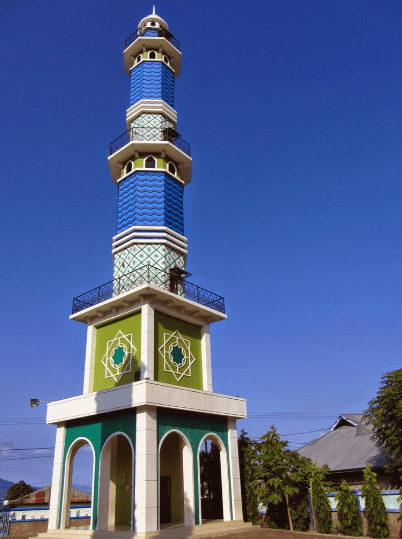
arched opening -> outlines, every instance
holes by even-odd
[[[136,58],[136,63],[138,63],[142,60],[142,56],[140,55],[139,54]]]
[[[168,56],[164,55],[163,57],[163,61],[168,65],[170,65],[170,62]]]
[[[63,499],[61,518],[61,529],[73,528],[88,529],[92,529],[92,511],[93,507],[92,500],[90,504],[92,508],[87,512],[83,507],[82,516],[80,509],[78,516],[77,506],[88,505],[84,493],[90,491],[92,496],[93,491],[94,473],[94,450],[92,444],[86,438],[78,438],[70,447],[67,453],[65,464]],[[87,516],[91,515],[89,523]]]
[[[204,522],[212,520],[231,520],[229,481],[229,472],[226,448],[219,437],[213,434],[209,434],[203,438],[199,448],[199,477],[200,499],[200,522]]]
[[[131,531],[133,524],[132,514],[133,510],[133,449],[130,441],[124,434],[116,433],[109,438],[105,443],[102,450],[100,460],[99,494],[98,505],[98,521],[97,530],[122,531]]]
[[[168,165],[168,170],[171,174],[175,175],[177,174],[177,170],[176,167],[173,162],[169,162]]]
[[[144,164],[145,168],[156,168],[156,160],[153,156],[149,156],[144,160]]]
[[[155,51],[150,51],[148,54],[148,59],[155,60],[157,59],[157,56]]]
[[[132,161],[128,161],[125,168],[125,174],[126,174],[130,173],[133,169],[133,163]]]
[[[195,524],[194,476],[193,473],[193,453],[189,442],[183,434],[177,431],[170,431],[162,440],[160,444],[159,455],[159,513],[160,527],[163,528],[180,524],[191,526]]]

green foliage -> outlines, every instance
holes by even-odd
[[[310,519],[308,497],[308,488],[306,484],[301,484],[299,488],[299,492],[291,496],[289,500],[291,515],[294,530],[307,532],[310,528]]]
[[[331,533],[332,520],[331,507],[330,502],[326,494],[324,486],[324,479],[327,468],[321,468],[314,466],[311,476],[311,489],[312,503],[315,523],[317,532],[327,534]]]
[[[252,521],[252,510],[249,511],[247,502],[250,498],[250,474],[251,470],[248,469],[248,463],[249,461],[247,447],[251,445],[251,441],[244,429],[242,429],[238,440],[239,467],[240,469],[240,477],[242,500],[243,518],[246,523]],[[256,503],[257,508],[258,503]]]
[[[208,450],[207,442],[205,442],[205,448],[201,450],[199,455],[200,461],[200,481],[201,497],[203,504],[202,508],[203,518],[214,519],[219,519],[223,518],[222,505],[221,471],[220,460],[220,452],[219,448],[214,442],[210,442],[210,446]]]
[[[376,486],[376,473],[371,470],[371,468],[368,464],[364,471],[364,483],[362,489],[362,494],[365,499],[365,514],[368,524],[368,536],[374,538],[385,538],[390,536],[390,532],[388,526],[388,515],[382,496],[381,492]]]
[[[296,514],[298,527],[305,529],[305,522],[309,521],[308,504],[301,505],[296,511],[296,502],[304,496],[307,503],[307,492],[312,464],[310,460],[300,456],[297,452],[287,449],[288,442],[282,441],[274,426],[271,426],[271,430],[265,435],[261,437],[257,445],[259,466],[259,478],[261,482],[261,501],[267,508],[264,524],[268,526],[289,529],[293,524],[292,505]],[[306,511],[303,515],[303,506]],[[291,522],[289,519],[288,508],[290,515]]]
[[[242,484],[243,510],[244,520],[251,522],[254,524],[260,524],[261,516],[258,510],[258,506],[260,502],[260,496],[261,486],[258,475],[259,471],[258,454],[256,446],[247,436],[247,432],[242,430],[238,441],[239,447],[240,472]]]
[[[24,482],[26,481],[20,480],[19,482],[9,487],[5,495],[5,499],[9,500],[11,501],[34,492],[34,489],[29,485]]]
[[[362,535],[362,518],[359,511],[357,499],[352,493],[348,484],[343,480],[335,497],[335,501],[337,501],[338,520],[340,524],[341,530],[344,535],[354,536],[356,537]]]
[[[382,377],[379,390],[376,397],[368,403],[368,408],[364,413],[364,419],[373,426],[373,434],[372,438],[375,442],[377,446],[383,446],[385,452],[389,459],[386,470],[391,476],[396,484],[399,484],[400,478],[402,474],[402,445],[400,442],[402,438],[402,401],[400,397],[402,394],[402,369],[385,373]]]

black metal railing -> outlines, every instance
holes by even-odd
[[[109,155],[113,154],[132,141],[167,141],[171,143],[176,147],[187,155],[191,156],[190,144],[180,137],[176,138],[172,137],[171,130],[170,128],[164,128],[158,129],[154,127],[133,127],[112,141],[109,146]]]
[[[187,281],[183,278],[178,277],[176,273],[164,271],[148,264],[136,270],[102,285],[74,298],[72,306],[72,314],[74,314],[105,301],[111,299],[145,284],[152,284],[160,288],[176,294],[192,301],[225,314],[225,306],[223,297]]]
[[[167,30],[163,28],[158,28],[144,27],[133,32],[125,41],[124,44],[124,50],[128,47],[135,41],[140,37],[162,37],[166,39],[179,51],[181,51],[181,46],[179,41]]]

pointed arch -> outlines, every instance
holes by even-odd
[[[188,526],[195,526],[195,511],[194,462],[193,451],[190,443],[187,437],[180,431],[176,429],[172,429],[164,434],[159,443],[158,452],[158,467],[159,471],[158,478],[158,485],[159,497],[158,502],[159,512],[159,529],[161,522],[161,479],[163,471],[163,445],[169,436],[174,435],[178,435],[180,442],[181,456],[181,466],[179,471],[182,475],[181,482],[181,494],[182,498],[181,515],[183,525]]]
[[[130,447],[131,455],[130,477],[126,478],[126,487],[131,491],[130,500],[130,530],[133,531],[133,524],[134,520],[133,516],[134,500],[134,473],[135,467],[134,448],[131,440],[125,432],[117,431],[110,435],[105,441],[102,447],[99,462],[99,477],[98,500],[98,515],[97,530],[103,530],[114,529],[116,525],[116,519],[115,508],[117,496],[115,483],[112,487],[112,472],[113,458],[116,459],[118,436],[122,436],[128,443]]]
[[[70,502],[72,485],[73,465],[74,458],[79,449],[85,445],[89,445],[92,451],[93,464],[92,475],[92,495],[90,529],[92,529],[93,522],[94,504],[93,496],[95,483],[95,466],[96,460],[94,448],[90,440],[84,437],[80,437],[72,442],[66,454],[64,466],[64,479],[62,503],[60,525],[60,529],[65,529],[69,527]]]
[[[222,490],[222,495],[223,517],[224,521],[228,521],[232,520],[231,514],[230,481],[228,459],[228,454],[225,445],[219,436],[214,433],[205,434],[199,443],[197,456],[198,462],[199,493],[198,494],[200,502],[199,507],[199,522],[202,522],[201,501],[200,460],[200,451],[203,443],[208,440],[213,441],[218,447],[220,451],[221,482]]]

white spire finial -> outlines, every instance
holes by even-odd
[[[157,14],[155,12],[155,5],[153,5],[153,15]]]

